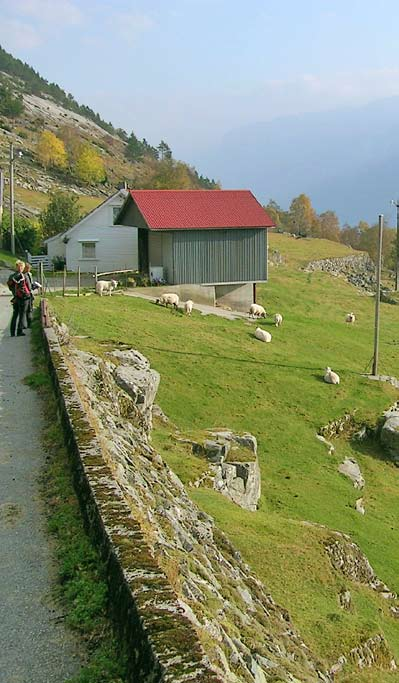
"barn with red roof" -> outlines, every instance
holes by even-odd
[[[274,227],[272,220],[251,192],[247,190],[130,190],[118,218],[118,224],[138,228],[139,270],[148,274],[151,279],[162,279],[170,285],[198,285],[204,287],[215,287],[215,299],[246,284],[250,286],[252,300],[252,283],[267,281],[267,229]]]

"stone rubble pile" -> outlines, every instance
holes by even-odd
[[[305,272],[323,271],[337,277],[343,277],[351,284],[368,293],[374,293],[376,288],[376,283],[375,266],[368,254],[360,254],[358,255],[352,255],[344,257],[330,258],[312,261],[304,268]]]

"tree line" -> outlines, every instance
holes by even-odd
[[[378,234],[378,223],[371,225],[363,219],[353,226],[346,223],[342,226],[335,212],[330,210],[318,214],[313,207],[310,198],[305,194],[301,194],[292,200],[288,211],[284,210],[271,198],[265,208],[279,232],[287,232],[298,237],[306,237],[321,238],[342,243],[355,249],[368,252],[371,258],[376,262],[377,256]],[[394,270],[396,261],[396,230],[384,225],[382,257],[384,267]]]
[[[132,131],[130,142],[126,147],[125,156],[134,165],[132,183],[137,189],[217,189],[221,186],[215,181],[198,174],[195,168],[173,158],[172,150],[163,139],[157,147],[153,147],[144,139],[140,142]],[[45,130],[40,134],[36,147],[36,155],[39,162],[45,169],[51,169],[61,171],[82,184],[96,184],[104,182],[108,179],[103,159],[92,144],[80,138],[75,128],[70,126],[64,126],[58,131],[58,135],[49,130]]]

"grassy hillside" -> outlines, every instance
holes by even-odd
[[[15,193],[16,203],[30,207],[39,211],[41,211],[46,208],[49,198],[48,194],[41,192],[24,188],[17,187]],[[79,207],[83,215],[89,212],[101,203],[104,199],[104,197],[81,195],[79,198]],[[6,193],[6,199],[8,199],[8,193]]]
[[[210,489],[187,489],[200,506],[216,519],[268,587],[275,599],[287,607],[306,642],[329,663],[371,635],[384,632],[395,658],[399,662],[399,622],[389,615],[389,603],[367,588],[347,580],[332,569],[323,545],[331,528],[349,534],[367,556],[379,577],[394,591],[399,591],[397,552],[399,470],[389,463],[374,440],[360,444],[348,438],[337,439],[335,454],[329,457],[326,447],[315,438],[316,431],[326,423],[356,409],[356,421],[374,424],[381,412],[399,398],[392,385],[372,382],[361,375],[370,369],[373,347],[374,301],[343,281],[323,273],[307,274],[298,268],[309,259],[350,253],[344,246],[320,240],[295,240],[282,235],[272,235],[271,246],[286,256],[285,265],[272,268],[269,283],[258,287],[258,298],[269,313],[282,312],[285,323],[277,330],[269,319],[260,323],[273,335],[272,344],[263,344],[254,339],[254,323],[240,320],[232,322],[215,316],[202,317],[195,311],[191,319],[138,299],[125,297],[68,299],[52,298],[52,306],[77,335],[89,335],[89,339],[77,341],[82,347],[103,351],[102,341],[123,341],[142,351],[161,374],[158,402],[180,431],[221,426],[252,433],[257,437],[262,475],[262,498],[257,513],[245,512]],[[381,305],[380,373],[399,375],[399,307]],[[172,427],[158,426],[154,432],[154,444],[186,483],[196,477],[204,463],[175,449]],[[361,494],[336,469],[345,457],[356,457],[367,483]],[[399,680],[399,674],[381,671],[363,672],[347,670],[338,680],[355,682]],[[322,380],[324,366],[329,365],[342,376],[340,386],[326,385]],[[337,599],[342,586],[351,590],[353,605],[351,611],[343,612]],[[367,512],[363,517],[354,508],[356,500],[362,494]],[[354,327],[344,324],[345,314],[352,309],[358,318]]]
[[[15,172],[16,206],[19,213],[29,216],[43,209],[48,191],[58,189],[75,192],[83,197],[92,206],[96,198],[99,202],[111,194],[126,181],[130,187],[149,188],[215,189],[219,185],[201,175],[189,164],[172,159],[164,160],[157,147],[136,139],[141,151],[126,155],[129,137],[123,129],[116,129],[85,105],[81,105],[55,83],[49,83],[30,67],[3,50],[0,45],[0,165],[8,172],[10,142],[14,145],[16,155]],[[63,165],[41,155],[38,147],[43,131],[52,133],[66,144],[68,155],[68,163]],[[101,169],[97,177],[89,173],[90,164],[82,174],[77,171],[77,157],[87,145],[97,158],[95,165]],[[17,110],[10,108],[10,102],[19,103]]]

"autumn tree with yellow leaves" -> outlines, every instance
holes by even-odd
[[[106,176],[104,163],[101,157],[89,143],[83,143],[81,146],[75,162],[72,168],[73,173],[80,182],[87,183],[99,183],[105,180]]]
[[[48,130],[42,132],[38,141],[36,151],[38,159],[44,168],[53,167],[63,169],[67,166],[67,156],[64,144],[55,134]]]

